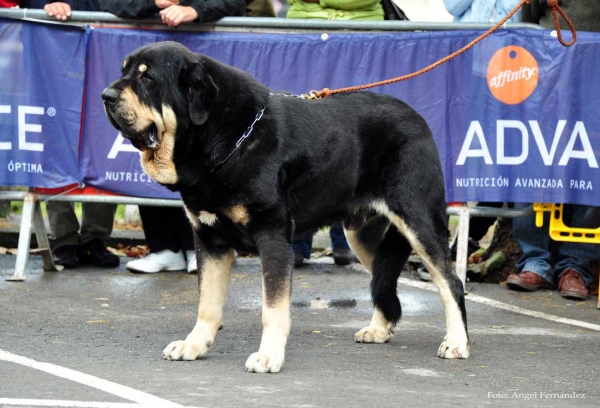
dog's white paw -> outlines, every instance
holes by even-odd
[[[194,341],[188,340],[171,342],[163,351],[163,358],[167,360],[195,360],[202,357],[207,352],[209,347],[213,344],[214,340],[198,340]]]
[[[247,360],[245,365],[247,372],[266,373],[276,373],[280,371],[284,361],[284,355],[275,353],[271,354],[267,354],[259,352],[251,354]]]
[[[369,326],[362,329],[355,334],[355,341],[359,343],[384,343],[388,342],[391,337],[393,337],[394,331],[393,325],[389,324],[387,328]]]
[[[467,341],[458,341],[448,340],[446,335],[438,350],[437,356],[440,358],[449,359],[468,359],[470,352],[470,343]]]

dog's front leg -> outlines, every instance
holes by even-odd
[[[264,373],[268,372],[275,373],[280,371],[285,357],[285,348],[291,325],[290,311],[291,281],[293,269],[293,258],[290,244],[282,237],[270,235],[257,240],[257,245],[262,265],[263,299],[262,321],[263,325],[263,332],[259,351],[250,355],[246,363],[246,369],[250,372]]]
[[[234,257],[232,248],[218,252],[209,251],[206,247],[201,247],[200,251],[197,251],[199,291],[199,309],[198,318],[195,326],[185,340],[172,342],[163,350],[163,357],[168,360],[194,360],[203,356],[214,342],[216,333],[221,326],[223,307],[225,302],[227,289]]]

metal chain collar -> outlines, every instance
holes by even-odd
[[[233,155],[239,147],[244,141],[246,139],[250,136],[254,128],[254,126],[263,116],[265,110],[268,105],[268,102],[257,114],[254,120],[250,126],[246,130],[237,142],[236,141],[235,147],[228,156],[216,165],[209,173],[212,173],[221,165]],[[296,98],[305,99],[302,95],[300,96],[292,94],[282,93],[275,93],[271,92],[268,96],[277,96],[292,97]]]
[[[250,126],[246,130],[237,142],[236,141],[235,147],[229,154],[229,155],[215,166],[209,173],[212,173],[221,165],[234,154],[239,147],[243,142],[243,141],[249,137],[253,130],[254,126],[263,116],[266,106],[258,112],[254,120]]]

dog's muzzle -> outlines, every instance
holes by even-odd
[[[119,104],[120,101],[119,94],[115,89],[108,87],[103,92],[101,96],[104,102],[104,106],[106,114],[113,126],[139,150],[157,149],[159,142],[156,125],[152,124],[141,132],[132,130],[131,125],[135,123],[125,118],[121,111]]]
[[[159,141],[157,135],[157,127],[153,124],[143,131],[139,133],[133,134],[129,134],[122,130],[121,132],[123,136],[130,140],[133,145],[139,150],[145,150],[149,149],[154,150],[158,147]]]

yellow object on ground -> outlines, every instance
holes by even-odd
[[[534,203],[534,210],[536,213],[536,227],[543,227],[544,212],[550,212],[550,217],[549,234],[552,239],[556,241],[562,241],[600,244],[600,227],[594,229],[571,227],[564,224],[563,219],[563,204]]]

